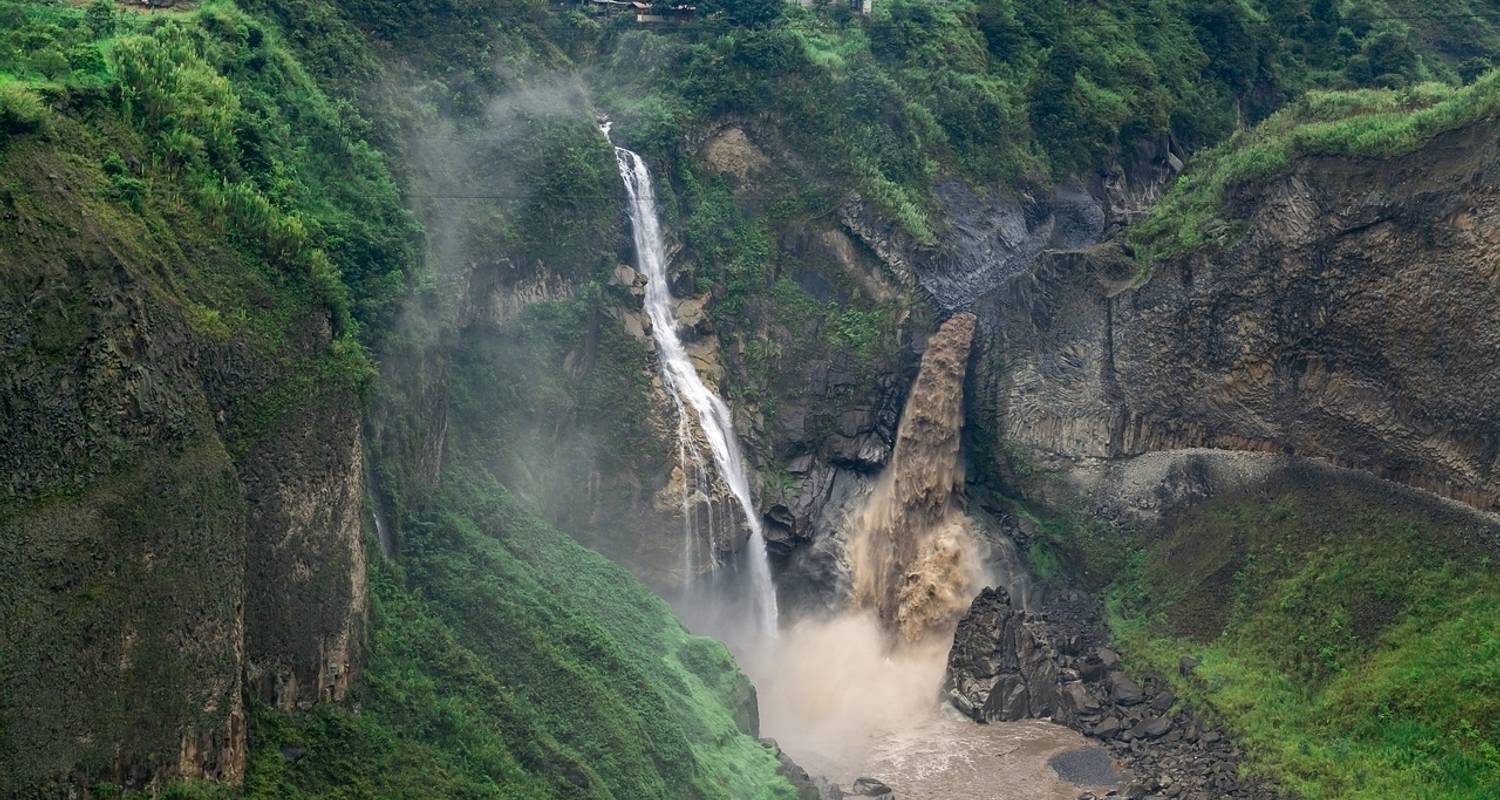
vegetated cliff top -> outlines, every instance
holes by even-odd
[[[978,186],[1023,186],[1091,172],[1144,139],[1168,137],[1189,150],[1210,146],[1245,124],[1259,121],[1308,89],[1407,86],[1427,81],[1461,84],[1489,64],[1468,54],[1494,52],[1500,36],[1481,3],[1454,4],[1438,16],[1412,2],[1369,3],[1348,11],[1331,2],[1164,2],[1145,5],[1117,0],[1084,3],[995,1],[942,3],[902,0],[877,3],[868,19],[834,8],[775,7],[750,15],[761,0],[722,0],[704,6],[705,16],[678,28],[647,30],[619,21],[603,28],[596,53],[611,79],[603,91],[633,148],[656,155],[677,145],[686,131],[727,116],[764,118],[841,191],[856,191],[920,241],[930,242],[942,223],[930,189],[941,176],[958,175]]]
[[[1233,242],[1241,231],[1231,218],[1230,197],[1235,188],[1265,182],[1289,173],[1299,158],[1321,156],[1386,159],[1411,154],[1440,134],[1493,117],[1500,111],[1500,70],[1488,72],[1466,86],[1459,87],[1427,82],[1404,89],[1373,89],[1311,92],[1260,124],[1193,158],[1178,181],[1144,221],[1134,227],[1126,237],[1146,269],[1153,260],[1179,255],[1206,246],[1224,246]]]

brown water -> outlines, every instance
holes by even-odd
[[[774,647],[774,656],[759,663],[747,662],[759,688],[763,734],[775,738],[787,753],[808,771],[847,786],[857,777],[872,776],[890,785],[903,800],[1074,800],[1083,789],[1061,779],[1047,761],[1058,754],[1090,745],[1080,734],[1050,722],[1034,721],[980,725],[943,708],[937,699],[948,647],[928,642],[891,651],[883,627],[870,611],[845,614],[830,620],[802,622],[785,631]]]
[[[1107,787],[1080,787],[1063,780],[1047,762],[1054,756],[1090,745],[1080,734],[1050,722],[1036,720],[980,725],[968,720],[943,719],[906,729],[881,740],[870,762],[860,769],[890,785],[901,800],[1075,800],[1082,791]]]
[[[762,730],[808,771],[847,786],[859,777],[873,777],[888,783],[902,800],[1074,800],[1082,789],[1061,779],[1047,762],[1056,755],[1089,746],[1080,734],[1042,720],[981,725],[958,715],[938,699],[956,622],[985,580],[978,540],[958,500],[964,477],[960,455],[964,376],[975,325],[975,317],[961,313],[947,320],[931,338],[903,415],[891,460],[865,504],[850,518],[849,553],[853,587],[850,610],[831,619],[802,621],[742,659],[759,689]]]
[[[936,635],[948,634],[978,589],[983,578],[975,539],[956,499],[964,480],[959,443],[963,416],[963,384],[976,320],[972,314],[958,314],[948,319],[930,339],[904,412],[892,457],[863,508],[854,516],[849,546],[856,606],[873,609],[883,625],[905,643],[916,643]]]

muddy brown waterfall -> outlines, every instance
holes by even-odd
[[[959,314],[949,318],[931,338],[902,418],[891,462],[856,519],[850,545],[855,604],[875,610],[885,628],[903,642],[915,642],[931,636],[951,636],[952,626],[982,581],[975,540],[957,499],[964,479],[959,447],[963,415],[963,386],[976,320],[972,314]]]

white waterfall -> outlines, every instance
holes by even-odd
[[[698,422],[718,473],[740,506],[749,529],[748,561],[756,621],[764,635],[776,636],[778,611],[760,518],[753,505],[744,463],[734,431],[731,414],[725,402],[702,382],[678,335],[666,267],[666,258],[650,173],[642,157],[627,149],[615,147],[618,167],[630,199],[630,214],[638,269],[648,278],[644,303],[659,354],[664,384],[681,414],[689,408]],[[680,453],[692,457],[696,469],[701,472],[704,466],[689,425],[679,426]],[[696,543],[685,500],[684,511],[688,528],[685,558],[691,561]],[[686,494],[689,465],[682,463]],[[610,131],[607,124],[603,128],[607,139]]]

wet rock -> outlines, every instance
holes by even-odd
[[[1090,733],[1094,736],[1101,739],[1110,739],[1115,737],[1120,731],[1122,727],[1122,723],[1118,718],[1110,717],[1103,720],[1093,727]]]
[[[623,288],[635,296],[643,296],[647,280],[644,275],[627,265],[621,264],[615,267],[609,280],[610,285]]]
[[[780,748],[776,740],[769,738],[759,740],[774,752],[778,760],[778,772],[789,781],[796,792],[797,800],[828,800],[832,794],[831,787],[827,781],[812,777]],[[841,797],[843,793],[839,792],[835,797]]]
[[[1106,648],[1100,648],[1085,658],[1081,666],[1081,673],[1083,678],[1090,681],[1097,680],[1118,668],[1119,658],[1117,654]]]
[[[1063,706],[1075,712],[1085,714],[1096,713],[1102,709],[1100,703],[1094,699],[1083,684],[1079,682],[1065,683],[1061,690],[1062,702]]]
[[[680,326],[684,328],[695,328],[706,320],[705,307],[708,299],[707,295],[677,299],[675,303],[674,314]]]
[[[862,797],[875,797],[887,800],[895,800],[894,792],[890,787],[875,778],[867,777],[862,777],[853,782],[851,789],[852,796]]]
[[[1116,785],[1120,780],[1120,776],[1113,763],[1108,750],[1102,747],[1086,747],[1060,753],[1049,759],[1048,763],[1061,778],[1076,786],[1089,786],[1106,787]]]
[[[1086,644],[1059,658],[1058,708],[1053,718],[1097,740],[1121,768],[1126,786],[1095,798],[1135,796],[1139,798],[1190,798],[1194,800],[1278,800],[1283,797],[1272,787],[1252,778],[1241,778],[1238,773],[1240,755],[1221,731],[1205,731],[1203,723],[1189,712],[1168,713],[1177,699],[1159,675],[1148,675],[1138,684],[1126,676],[1122,656],[1108,647],[1097,646],[1098,607],[1080,606],[1070,611],[1056,604],[1063,593],[1049,593],[1044,615],[1027,618],[1035,635],[1054,643],[1072,637]]]
[[[958,625],[944,683],[944,694],[956,708],[974,719],[985,722],[1050,716],[1059,706],[1059,687],[1056,661],[1052,649],[1026,619],[1025,614],[1012,608],[1004,589],[987,588],[982,591]]]

